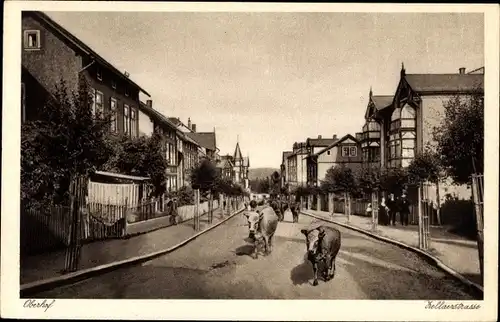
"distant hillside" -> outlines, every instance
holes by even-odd
[[[251,180],[261,178],[266,178],[266,177],[271,175],[274,171],[277,171],[279,174],[280,170],[277,168],[250,168],[249,171],[249,180]]]

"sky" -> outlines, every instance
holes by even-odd
[[[339,137],[361,131],[371,85],[374,95],[392,95],[396,90],[403,61],[407,73],[457,73],[460,66],[469,70],[484,66],[484,22],[482,14],[438,13],[306,13],[152,12],[46,12],[50,16],[120,70],[130,73],[130,78],[151,94],[154,108],[167,116],[179,117],[186,124],[189,116],[199,132],[216,131],[217,145],[222,154],[233,153],[238,139],[243,155],[250,157],[251,167],[279,167],[283,151],[291,150],[294,142],[304,141],[309,137]]]

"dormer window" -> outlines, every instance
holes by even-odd
[[[40,49],[40,31],[38,30],[27,30],[25,31],[24,32],[24,40],[23,38],[24,45],[24,49],[29,50],[36,50]]]
[[[130,90],[127,88],[125,88],[125,96],[130,96]]]
[[[102,72],[101,68],[97,67],[97,72],[96,70],[97,75],[97,79],[101,81],[102,81]]]
[[[111,82],[111,86],[114,90],[115,89],[117,88],[117,84],[115,80],[112,80]]]

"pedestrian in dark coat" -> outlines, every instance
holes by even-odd
[[[388,208],[386,204],[385,198],[382,198],[381,202],[379,205],[378,213],[379,219],[379,223],[385,226],[389,225]]]
[[[404,226],[408,226],[410,207],[410,203],[408,198],[406,194],[404,193],[401,197],[399,201],[399,208],[401,223]]]
[[[393,193],[392,192],[389,196],[388,200],[386,201],[386,205],[388,209],[389,220],[389,224],[396,225],[396,220],[397,206],[395,198]]]

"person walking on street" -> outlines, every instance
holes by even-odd
[[[389,223],[388,212],[388,208],[384,197],[382,197],[381,202],[379,206],[379,223],[385,226],[387,226]]]
[[[388,200],[386,201],[386,205],[388,209],[389,220],[389,224],[392,225],[396,225],[396,217],[397,207],[393,192],[389,196]]]
[[[404,191],[399,202],[400,206],[399,207],[401,220],[401,224],[404,226],[408,226],[409,216],[409,212],[410,212],[409,208],[410,204],[409,200],[405,192]]]

